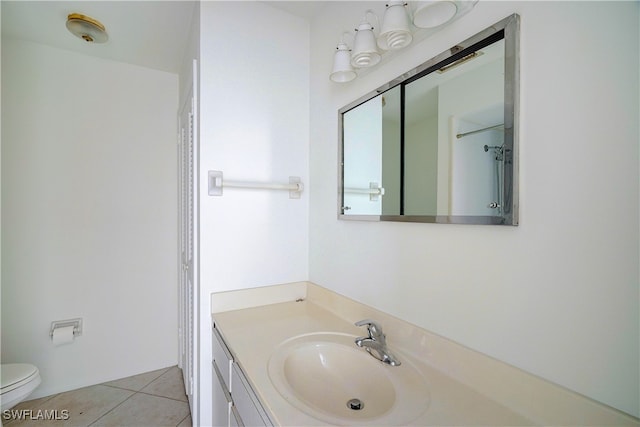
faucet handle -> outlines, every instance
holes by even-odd
[[[364,319],[355,323],[355,326],[367,326],[368,328],[369,338],[376,340],[384,340],[384,335],[381,327],[378,323],[373,320],[369,319]]]

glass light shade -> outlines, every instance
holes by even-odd
[[[410,29],[410,24],[404,1],[391,1],[387,6],[383,20],[382,26],[377,41],[378,46],[384,50],[395,50],[403,48],[407,46],[411,43],[413,38]]]
[[[335,82],[342,83],[351,81],[357,76],[351,65],[351,56],[348,47],[344,42],[337,45],[337,50],[334,56],[334,62],[332,72],[330,75],[330,79]]]
[[[351,66],[358,68],[370,67],[376,65],[381,60],[381,56],[377,50],[376,38],[373,32],[373,27],[365,19],[359,26],[355,35],[354,46],[351,57]]]
[[[68,16],[66,26],[71,33],[87,42],[103,43],[107,41],[108,37],[104,25],[98,21],[90,17],[77,13],[73,13]]]
[[[415,10],[413,14],[413,23],[416,27],[423,28],[433,28],[444,24],[448,22],[456,15],[458,8],[454,1],[444,0],[437,0],[433,1],[428,1],[416,2],[415,6]]]

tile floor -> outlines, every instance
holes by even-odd
[[[169,426],[188,427],[192,425],[190,410],[185,391],[181,369],[174,366],[121,379],[24,402],[14,407],[12,411],[21,410],[25,419],[6,419],[3,412],[2,425],[11,427],[28,426],[36,427],[59,426],[81,427],[96,426],[124,426],[129,427],[148,426],[159,427]],[[58,417],[57,420],[45,419]]]

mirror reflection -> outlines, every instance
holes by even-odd
[[[339,208],[340,218],[455,223],[498,224],[517,225],[517,187],[515,190],[514,123],[516,116],[517,60],[517,16],[513,15],[482,33],[466,41],[408,73],[409,77],[393,82],[340,110],[342,143],[342,189]]]

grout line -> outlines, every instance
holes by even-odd
[[[186,403],[188,408],[189,412],[176,426],[180,424],[185,419],[189,416],[191,416],[191,409],[189,405],[188,400],[187,402],[180,400],[174,399],[164,396],[155,395],[147,393],[141,392],[132,392],[132,394],[124,400],[100,416],[89,424],[86,426],[89,427],[95,425],[98,421],[106,416],[120,406],[135,396],[139,394],[144,394],[153,397],[157,397],[164,398],[182,403]],[[131,391],[130,389],[126,391]]]
[[[185,393],[185,398],[187,398],[187,400],[184,400],[159,394],[155,394],[147,391],[139,390],[140,391],[125,388],[111,385],[102,384],[100,385],[104,385],[107,387],[115,388],[121,390],[128,391],[136,394],[138,393],[156,397],[161,397],[176,401],[185,402],[189,403],[188,402],[188,399],[186,394]],[[146,388],[146,385],[145,387],[142,388]]]
[[[176,427],[177,427],[181,424],[188,418],[191,416],[191,412],[189,407],[189,414],[184,417],[177,425],[176,423]]]
[[[87,423],[87,427],[91,426],[98,422],[101,419],[121,405],[130,399],[134,396],[135,396],[136,392],[132,392],[132,394],[121,402],[110,409],[96,419],[92,422],[88,424]],[[128,391],[132,391],[130,390],[125,390]]]
[[[129,377],[126,377],[111,381],[109,381],[100,384],[103,385],[120,389],[127,390],[135,392],[138,392],[146,387],[158,379],[167,372],[175,366],[170,366],[172,367],[162,368],[158,370],[164,370],[158,376],[152,379],[147,383],[146,383],[138,390],[110,384],[106,384],[109,383],[114,382],[130,378],[134,376],[143,375],[147,373],[136,374]]]
[[[121,387],[113,385],[103,384],[99,384],[107,387],[114,388],[120,390],[130,391],[131,392],[136,393],[139,391],[128,388],[122,387]]]
[[[141,390],[145,388],[157,380],[165,374],[171,369],[173,368],[173,366],[165,369],[164,370],[162,373],[148,383],[144,385],[141,389]]]
[[[179,402],[187,403],[188,405],[188,400],[182,400],[166,396],[165,396],[141,391],[136,393],[144,394],[149,396],[165,398],[171,400]]]

